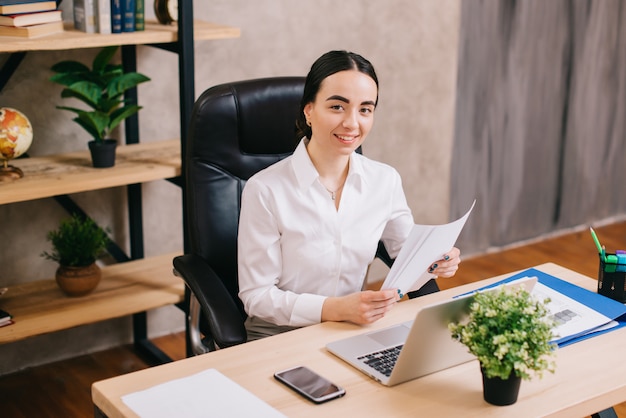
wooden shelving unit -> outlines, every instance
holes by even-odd
[[[172,269],[172,258],[179,253],[143,258],[143,230],[141,226],[141,196],[140,183],[179,177],[184,170],[181,161],[182,142],[178,139],[139,143],[138,120],[130,118],[126,122],[126,145],[118,146],[116,166],[105,169],[95,169],[91,167],[88,151],[84,151],[14,160],[10,163],[21,168],[26,177],[12,183],[0,184],[0,205],[122,186],[128,186],[131,251],[130,261],[104,267],[102,281],[92,294],[78,298],[70,298],[63,295],[52,278],[13,286],[0,300],[0,308],[7,310],[14,316],[15,324],[0,329],[0,344],[113,318],[133,315],[135,347],[160,361],[164,361],[154,347],[146,346],[147,334],[146,311],[152,309],[181,302],[184,297],[184,285],[181,279],[174,277]],[[0,70],[0,90],[20,64],[25,53],[32,51],[78,49],[121,45],[123,64],[127,70],[136,67],[136,45],[150,45],[178,54],[181,116],[181,139],[186,135],[186,124],[194,102],[193,40],[217,40],[240,37],[240,29],[193,19],[192,1],[179,1],[179,25],[161,25],[155,22],[146,22],[145,31],[106,35],[84,33],[67,26],[63,33],[32,39],[0,36],[0,53],[12,54]],[[136,90],[130,92],[131,98],[136,96]]]

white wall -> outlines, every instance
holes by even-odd
[[[321,54],[332,49],[346,49],[362,54],[373,62],[380,80],[380,97],[375,126],[364,146],[365,155],[395,165],[403,178],[406,194],[418,223],[446,222],[449,206],[449,169],[453,131],[460,4],[458,0],[354,0],[309,2],[285,0],[213,0],[209,2],[196,0],[194,18],[240,27],[242,34],[238,40],[195,41],[196,96],[211,85],[234,80],[283,75],[305,75],[313,61]],[[87,137],[67,113],[54,108],[60,101],[60,87],[49,82],[50,66],[60,60],[75,59],[90,63],[97,50],[30,52],[0,96],[0,105],[14,107],[27,114],[34,126],[35,136],[29,153],[34,156],[86,148]],[[0,206],[0,240],[5,243],[1,257],[0,286],[53,277],[56,266],[38,255],[49,247],[44,236],[66,215],[51,198]],[[0,347],[0,374],[26,367],[130,341],[130,320],[126,318],[39,337]],[[141,139],[145,141],[175,138],[179,134],[177,57],[172,53],[140,45],[138,49],[138,70],[152,78],[151,82],[141,85],[139,91]],[[165,181],[144,184],[144,222],[146,256],[179,250],[182,246],[180,190]],[[121,188],[72,195],[100,224],[112,227],[116,241],[126,248],[125,190]],[[150,312],[150,334],[154,336],[183,329],[183,316],[175,307]],[[72,1],[64,0],[65,20]],[[0,65],[8,58],[8,54],[0,54]],[[155,16],[148,6],[147,19]]]

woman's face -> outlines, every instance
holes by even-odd
[[[324,79],[314,101],[306,105],[304,109],[305,116],[311,124],[312,134],[311,141],[315,141],[321,146],[330,151],[334,150],[338,153],[348,155],[360,146],[371,129],[374,121],[374,113],[378,90],[375,81],[367,75],[356,70],[348,70],[333,74]]]

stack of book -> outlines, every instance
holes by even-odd
[[[55,0],[0,0],[0,36],[13,36],[31,38],[62,32],[64,30],[62,21],[61,10],[57,10],[57,4]]]
[[[0,309],[0,327],[1,327],[13,324],[14,322],[12,318],[12,315],[5,311]],[[8,289],[9,288],[0,288],[0,296],[5,293]]]
[[[0,310],[0,327],[1,327],[13,324],[14,322],[11,315],[7,312],[2,310]]]
[[[88,33],[99,33],[104,34],[139,31],[144,30],[144,0],[74,0],[73,4],[74,20],[74,26],[77,30]]]

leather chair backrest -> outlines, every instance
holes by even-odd
[[[219,85],[206,90],[195,102],[190,121],[188,137],[186,141],[185,193],[189,242],[191,252],[202,256],[221,278],[245,317],[241,303],[238,298],[237,267],[237,234],[242,190],[246,182],[253,174],[290,155],[295,149],[299,140],[296,136],[295,122],[304,88],[304,77],[278,77],[243,81]]]

